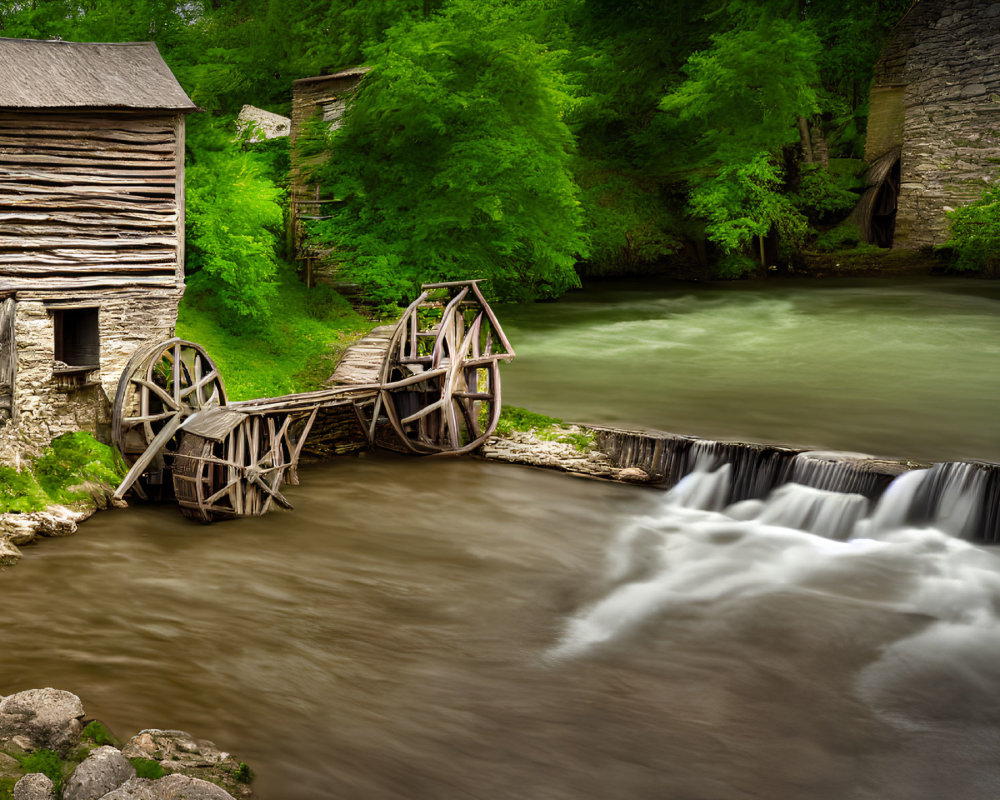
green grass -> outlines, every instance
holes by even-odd
[[[156,780],[168,774],[158,761],[139,757],[135,757],[128,759],[136,771],[136,777]]]
[[[13,789],[18,779],[13,777],[4,777],[0,779],[0,800],[12,800],[13,796]]]
[[[542,441],[555,441],[571,445],[580,452],[585,452],[594,445],[594,435],[586,431],[568,431],[563,428],[563,420],[536,413],[522,408],[506,405],[502,407],[495,435],[508,438],[513,432],[532,432]]]
[[[89,433],[75,432],[56,437],[40,457],[25,466],[20,472],[10,467],[0,465],[0,513],[11,512],[25,513],[42,510],[49,505],[91,501],[90,495],[80,490],[72,491],[68,488],[87,482],[116,485],[125,474],[126,468],[117,451],[96,441]]]
[[[318,389],[333,370],[340,354],[354,339],[370,330],[374,323],[360,316],[343,297],[324,285],[308,289],[292,274],[290,268],[282,271],[279,293],[270,319],[258,325],[248,325],[245,330],[236,331],[223,327],[209,297],[188,293],[179,308],[177,335],[202,346],[217,365],[222,375],[228,398],[234,400],[281,395]]]
[[[81,739],[91,741],[98,746],[110,745],[115,746],[117,741],[104,724],[97,720],[93,720],[85,726],[81,734]]]
[[[36,773],[44,773],[53,783],[53,793],[56,798],[60,796],[63,777],[63,761],[55,751],[42,749],[26,755],[16,756],[25,774]]]
[[[544,432],[563,422],[559,419],[540,414],[518,407],[503,405],[495,433],[499,436],[508,436],[515,431],[528,432],[533,430],[537,432]]]

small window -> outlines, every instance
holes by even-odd
[[[52,313],[54,325],[54,373],[88,372],[99,368],[100,358],[98,307],[87,308],[53,309]]]

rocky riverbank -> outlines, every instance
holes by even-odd
[[[25,690],[0,699],[0,800],[249,800],[252,796],[250,767],[206,740],[197,739],[184,731],[151,729],[143,730],[122,744],[98,720],[88,720],[80,698],[69,692],[49,688]]]

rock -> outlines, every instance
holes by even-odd
[[[48,748],[64,754],[76,743],[82,730],[81,720],[85,713],[80,699],[71,693],[50,688],[28,690],[8,696],[0,704],[0,742],[11,742],[25,750]]]
[[[16,563],[22,556],[20,550],[8,539],[4,538],[0,538],[0,566],[7,566]]]
[[[22,771],[20,767],[20,762],[11,756],[4,753],[0,753],[0,778],[10,778],[20,776]]]
[[[52,800],[54,787],[52,780],[42,773],[33,773],[23,776],[15,785],[13,791],[13,800]]]
[[[186,731],[172,730],[148,729],[142,731],[132,738],[122,749],[122,754],[129,758],[140,757],[158,760],[166,767],[172,768],[213,766],[232,759],[230,754],[219,750],[212,742],[205,740],[196,740]]]
[[[645,471],[637,467],[630,467],[614,470],[613,475],[615,480],[632,483],[648,483],[652,481],[652,477]]]
[[[147,729],[139,732],[122,747],[122,754],[128,758],[140,757],[158,761],[167,771],[181,772],[191,777],[206,778],[222,785],[233,795],[239,798],[249,797],[252,793],[249,786],[235,779],[241,763],[229,753],[220,750],[210,741],[194,738],[187,732],[176,730]]]
[[[100,800],[235,800],[233,796],[215,784],[200,779],[178,774],[172,774],[154,781],[140,778],[133,778],[113,791],[103,796]]]
[[[41,535],[50,537],[71,535],[77,532],[77,523],[89,518],[94,510],[78,511],[59,505],[54,505],[41,512],[35,512],[38,519],[37,532]]]
[[[37,522],[32,514],[5,513],[0,515],[0,538],[5,538],[15,545],[21,545],[29,543],[37,537]]]
[[[103,746],[96,749],[81,763],[77,767],[65,784],[63,791],[63,800],[96,800],[117,788],[136,775],[134,767],[115,747]]]

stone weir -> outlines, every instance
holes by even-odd
[[[736,441],[723,442],[653,430],[631,430],[599,425],[557,425],[543,431],[516,431],[508,436],[491,438],[481,452],[486,459],[557,469],[578,475],[671,488],[688,474],[718,470],[728,463],[731,474],[725,503],[764,498],[775,488],[786,483],[796,483],[822,490],[862,495],[874,504],[892,484],[894,493],[908,495],[901,524],[951,526],[950,533],[988,542],[1000,542],[1000,464],[988,462],[944,462],[932,464],[835,451],[819,451],[779,445]],[[914,476],[896,481],[906,472]]]

